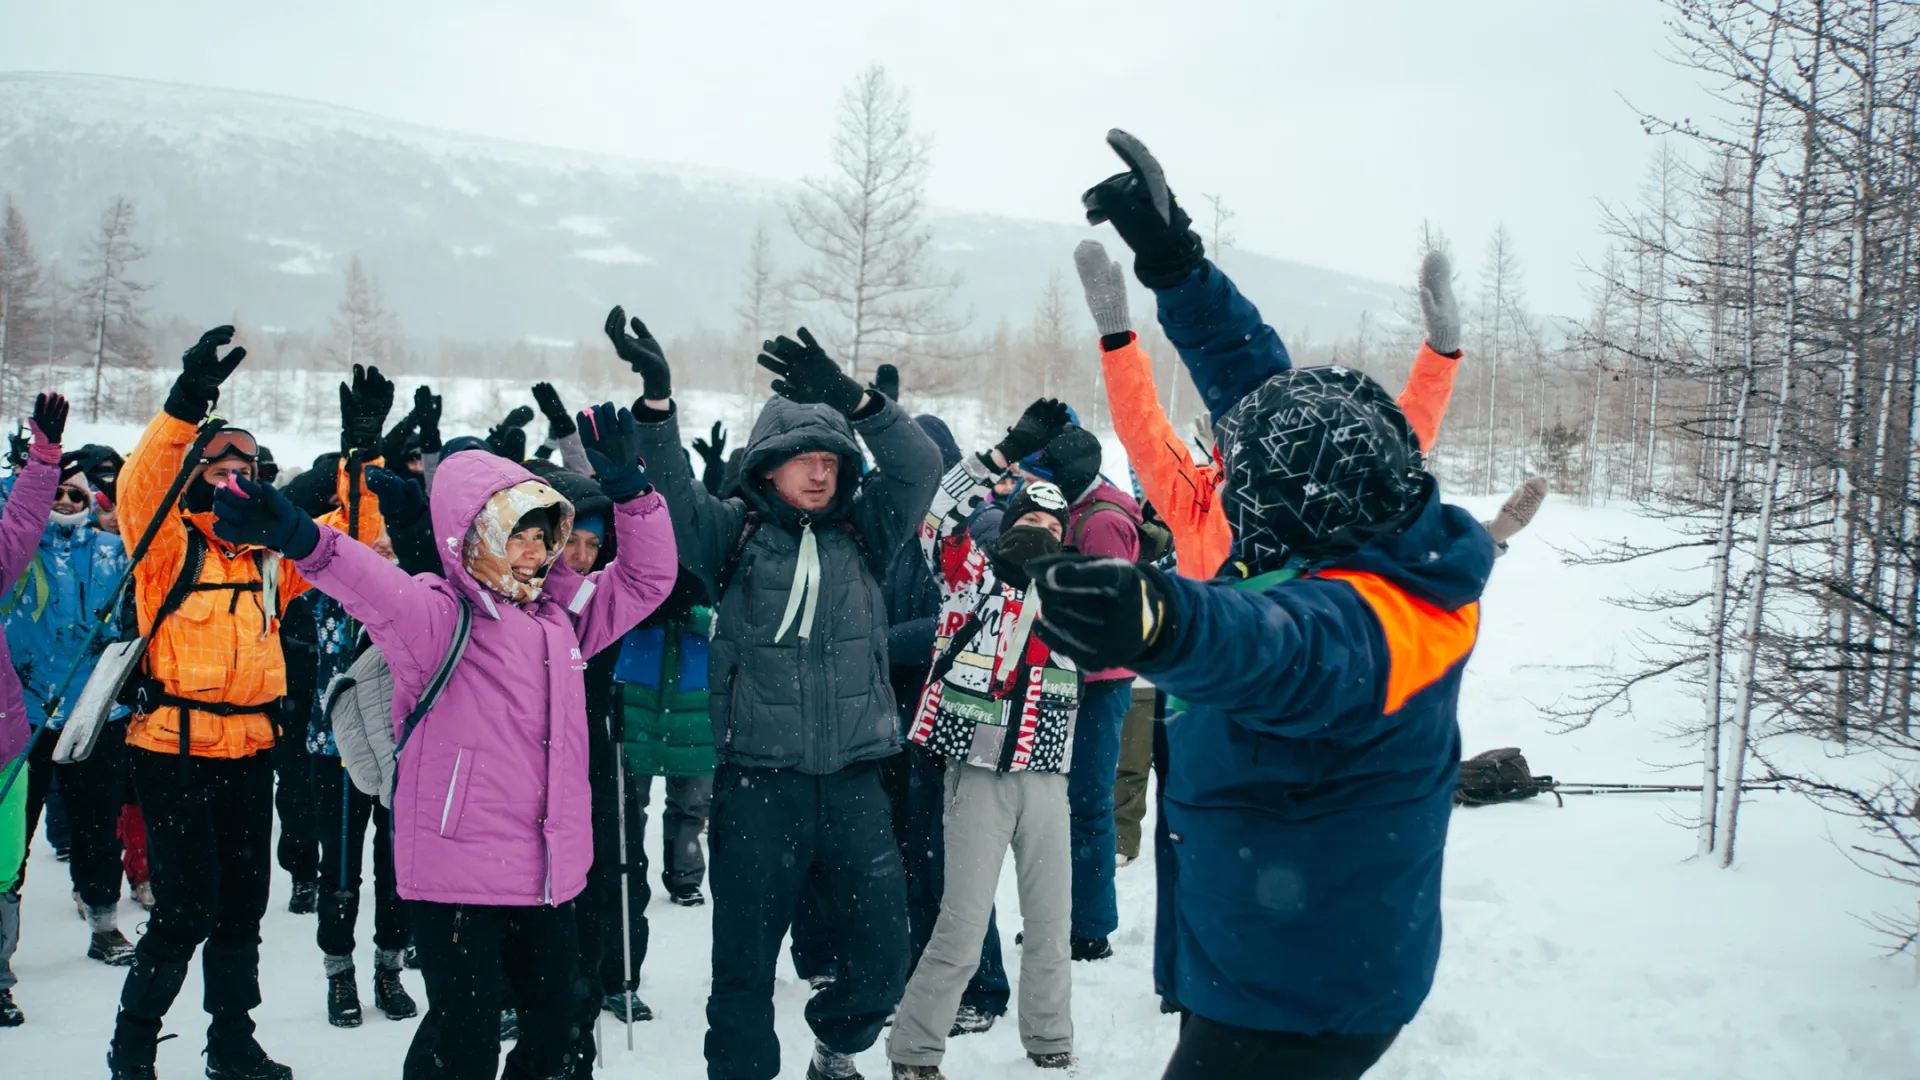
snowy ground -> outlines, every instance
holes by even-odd
[[[1715,1080],[1912,1080],[1920,1075],[1920,996],[1912,957],[1889,959],[1855,917],[1914,903],[1914,896],[1871,879],[1847,862],[1825,818],[1792,795],[1756,794],[1743,821],[1742,864],[1731,873],[1690,859],[1692,796],[1625,796],[1543,801],[1456,813],[1444,892],[1447,938],[1437,985],[1423,1012],[1372,1075],[1388,1080],[1536,1080],[1541,1077]],[[1552,502],[1495,573],[1462,708],[1468,752],[1509,744],[1525,747],[1536,770],[1568,780],[1694,782],[1694,752],[1662,734],[1697,706],[1677,692],[1650,692],[1639,699],[1640,718],[1552,736],[1537,709],[1630,654],[1626,633],[1648,618],[1603,603],[1634,580],[1620,569],[1564,568],[1548,544],[1655,533],[1658,528],[1619,509],[1583,510]],[[66,898],[65,873],[42,840],[34,849],[17,970],[27,1027],[0,1033],[0,1077],[94,1075],[102,1061],[122,974],[84,959],[85,931]],[[395,1076],[413,1025],[371,1017],[360,1030],[334,1030],[324,1022],[324,980],[309,918],[287,915],[285,876],[277,876],[263,944],[266,1000],[258,1015],[263,1043],[303,1079]],[[1112,961],[1075,967],[1076,1042],[1082,1080],[1157,1077],[1175,1038],[1175,1021],[1159,1014],[1150,992],[1152,869],[1149,859],[1119,872],[1122,923]],[[688,1080],[700,1077],[710,909],[681,909],[657,900],[642,992],[660,1018],[637,1026],[631,1054],[616,1023],[605,1023],[606,1075]],[[1031,1077],[1010,1019],[988,1034],[954,1040],[945,1067],[954,1078]],[[183,1036],[161,1046],[162,1076],[197,1076],[201,1026],[196,970],[168,1026]],[[809,1042],[801,1013],[807,992],[783,959],[777,999],[786,1076],[802,1075]],[[1011,869],[999,893],[1008,941],[1019,924]],[[1635,576],[1649,584],[1699,573],[1677,560]],[[887,1075],[882,1049],[860,1055],[868,1077]],[[130,902],[122,910],[130,932],[140,919]]]

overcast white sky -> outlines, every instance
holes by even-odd
[[[935,139],[929,197],[938,206],[1064,221],[1077,219],[1079,192],[1118,167],[1101,140],[1108,126],[1126,126],[1154,148],[1193,215],[1204,221],[1203,191],[1225,197],[1241,247],[1394,282],[1411,277],[1423,218],[1447,230],[1468,274],[1497,221],[1514,233],[1535,306],[1568,314],[1583,308],[1578,262],[1600,251],[1596,200],[1631,197],[1653,146],[1624,100],[1670,115],[1698,115],[1704,101],[1692,75],[1669,64],[1658,0],[886,0],[677,0],[343,0],[294,7],[226,0],[0,0],[0,69],[98,72],[263,91],[333,102],[409,121],[514,139],[793,179],[824,170],[835,96],[852,73],[877,61],[913,90],[917,123]]]

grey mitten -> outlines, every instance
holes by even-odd
[[[1460,350],[1461,320],[1458,302],[1453,291],[1450,257],[1438,249],[1428,252],[1422,262],[1419,290],[1427,343],[1434,351],[1444,355],[1452,355]]]
[[[1125,334],[1131,331],[1125,272],[1119,263],[1110,259],[1103,245],[1096,240],[1085,240],[1076,247],[1074,257],[1088,308],[1102,337]]]

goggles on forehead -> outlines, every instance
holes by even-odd
[[[227,428],[221,431],[208,442],[199,459],[204,464],[209,464],[225,458],[236,457],[251,463],[258,463],[259,447],[252,434],[240,429]]]
[[[1036,481],[1026,485],[1024,491],[1027,498],[1040,508],[1048,510],[1058,510],[1067,508],[1069,504],[1060,488],[1051,482],[1043,481]]]

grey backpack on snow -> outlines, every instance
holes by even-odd
[[[460,602],[453,642],[402,725],[400,739],[396,744],[393,731],[393,676],[381,650],[369,642],[356,659],[327,687],[323,708],[332,725],[334,741],[353,785],[364,794],[376,796],[384,807],[391,809],[399,753],[421,719],[429,712],[447,686],[464,653],[471,636],[472,612],[464,599]]]

